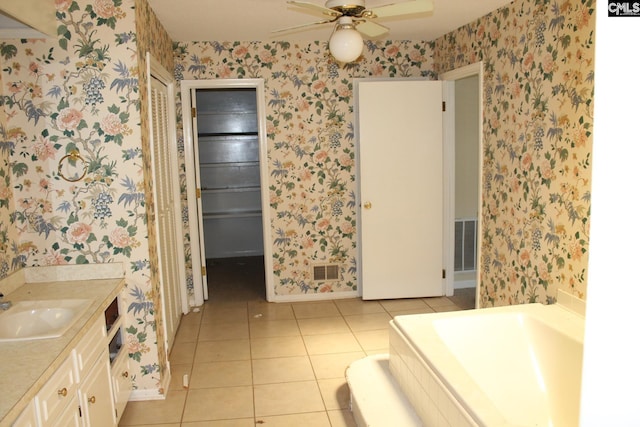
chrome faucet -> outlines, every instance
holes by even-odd
[[[1,292],[0,294],[0,310],[6,310],[10,308],[12,304],[12,302],[10,301],[3,301],[4,296]]]

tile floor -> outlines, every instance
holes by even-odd
[[[210,298],[198,312],[193,312],[183,317],[170,358],[172,379],[166,401],[129,402],[119,426],[150,425],[161,427],[254,427],[262,424],[273,427],[297,426],[316,427],[355,426],[349,407],[349,392],[343,372],[351,362],[367,355],[388,352],[388,322],[394,315],[455,310],[473,308],[473,290],[462,290],[453,297],[375,301],[352,299],[297,303],[266,303],[264,293],[262,259],[258,257],[211,262],[208,266]],[[185,374],[189,376],[189,388],[183,388],[182,380]]]

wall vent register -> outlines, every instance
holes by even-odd
[[[336,281],[340,279],[340,270],[339,265],[335,264],[329,264],[325,265],[317,265],[313,266],[313,281]]]

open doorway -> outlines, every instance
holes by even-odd
[[[264,271],[272,271],[266,266],[271,264],[270,242],[266,134],[264,107],[264,88],[262,79],[244,79],[240,80],[199,80],[182,82],[187,190],[192,257],[194,276],[194,293],[195,305],[199,305],[209,298],[208,281],[215,281],[215,277],[207,277],[207,268],[227,267],[248,262],[254,264],[256,259],[260,260]],[[264,295],[269,299],[271,277],[265,276]]]
[[[454,276],[449,285],[454,296],[459,295],[475,295],[475,304],[477,308],[478,295],[480,251],[479,243],[481,234],[481,219],[479,215],[481,211],[482,117],[482,63],[476,63],[442,74],[441,79],[449,82],[453,92],[450,96],[454,111],[454,118],[449,125],[454,130],[448,134],[453,136],[446,144],[453,148],[453,179],[454,185],[450,192],[451,214],[450,220],[453,224],[454,247],[452,256]]]

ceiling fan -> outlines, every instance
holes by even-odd
[[[365,0],[327,0],[324,6],[302,1],[290,0],[286,2],[311,13],[319,13],[328,17],[323,20],[281,29],[273,32],[284,32],[314,26],[337,22],[329,41],[329,50],[338,61],[345,62],[355,61],[362,54],[363,44],[361,33],[368,37],[377,37],[389,32],[389,28],[374,21],[374,19],[429,12],[433,11],[433,2],[429,0],[411,0],[379,6],[368,9],[365,5]]]

